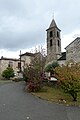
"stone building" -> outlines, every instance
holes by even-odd
[[[76,63],[80,62],[80,37],[78,37],[65,48],[66,52],[61,52],[61,41],[60,34],[61,30],[58,28],[56,23],[54,19],[52,19],[52,21],[49,27],[46,31],[47,31],[47,61],[46,59],[47,63],[47,64],[51,63],[55,61],[57,61],[60,65],[64,64],[66,65],[68,63],[74,63],[72,62]]]
[[[78,37],[73,41],[65,48],[66,50],[66,60],[67,64],[69,62],[77,63],[80,62],[80,37]]]
[[[28,66],[30,64],[32,59],[35,57],[35,58],[38,57],[40,58],[38,59],[43,59],[43,56],[40,52],[36,53],[31,53],[27,52],[25,53],[20,55],[21,61],[20,60],[20,59],[7,58],[1,57],[0,62],[0,78],[2,73],[7,67],[12,67],[14,71],[14,72],[16,75],[16,77],[19,77],[20,73],[20,66],[21,68],[22,72],[27,63]]]
[[[47,31],[47,63],[49,63],[50,61],[50,63],[54,61],[58,61],[56,60],[59,59],[61,55],[61,44],[60,31],[61,31],[57,26],[55,21],[54,18],[51,22],[50,26],[49,27],[46,31]]]
[[[63,52],[62,51],[61,56],[57,61],[59,64],[60,65],[62,66],[63,64],[66,65],[67,64],[66,61],[66,52]]]
[[[25,61],[24,62],[24,67],[27,65],[25,64],[29,65],[30,64],[32,59],[34,59],[35,56],[35,58],[38,57],[39,59],[43,59],[43,55],[39,52],[35,53],[26,52],[26,53],[19,55],[21,56],[21,60]]]
[[[24,62],[25,66],[27,63],[29,65],[31,61],[31,60],[34,56],[34,54],[32,53],[26,52],[26,53],[19,55],[21,56],[21,60],[22,60],[26,61]]]
[[[0,77],[2,73],[7,67],[12,67],[16,76],[17,77],[20,70],[20,59],[7,58],[1,57],[0,62]],[[24,65],[24,61],[22,60],[21,60],[21,67],[22,69]]]

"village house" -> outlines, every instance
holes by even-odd
[[[34,54],[32,53],[27,52],[25,53],[20,55],[21,59],[21,60],[25,61],[24,64],[24,65],[28,64],[28,66],[31,62],[31,60],[34,56]]]
[[[23,71],[26,66],[26,65],[30,65],[31,61],[34,57],[37,58],[35,57],[39,57],[39,59],[43,59],[43,55],[39,52],[35,53],[31,53],[27,52],[23,54],[21,54],[19,59],[10,58],[6,58],[2,56],[0,60],[0,78],[2,73],[7,67],[12,67],[17,78],[18,76],[19,78],[20,72],[20,68],[21,66],[21,71]]]
[[[80,37],[78,37],[73,41],[65,48],[66,50],[66,62],[68,62],[79,63],[80,61]]]
[[[7,67],[12,67],[17,78],[18,76],[18,74],[20,70],[20,59],[6,58],[5,58],[2,56],[0,60],[0,78],[2,73]],[[21,67],[23,70],[24,64],[24,60],[21,60]]]
[[[33,53],[26,52],[26,53],[20,55],[21,59],[22,60],[26,62],[24,62],[24,66],[25,66],[30,64],[32,59],[34,59],[35,56],[35,58],[38,57],[39,59],[43,59],[43,55],[39,52]]]

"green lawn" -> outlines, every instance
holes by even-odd
[[[36,96],[37,96],[42,99],[48,100],[50,102],[62,104],[64,104],[68,106],[69,105],[80,105],[80,94],[79,92],[77,102],[74,102],[72,98],[69,94],[65,93],[64,93],[62,89],[57,88],[53,87],[55,88],[49,87],[45,87],[45,90],[41,92],[32,93]]]

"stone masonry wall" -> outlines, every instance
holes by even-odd
[[[66,60],[67,62],[71,61],[76,63],[80,62],[80,38],[78,38],[75,40],[69,45],[68,46],[66,49]]]
[[[7,68],[10,60],[0,60],[0,75],[1,75],[3,71]],[[17,77],[18,75],[18,70],[19,72],[18,66],[18,62],[19,62],[21,61],[12,61],[13,65],[12,67]],[[21,67],[23,68],[24,64],[24,62],[21,62]]]

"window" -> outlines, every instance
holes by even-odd
[[[60,36],[58,30],[57,32],[57,36],[59,39]]]
[[[52,31],[50,31],[50,37],[54,36],[53,35]]]
[[[58,46],[60,46],[60,43],[58,39]]]
[[[52,45],[52,38],[50,41],[50,48]]]
[[[13,67],[13,62],[11,61],[9,61],[8,67]]]
[[[21,67],[21,63],[19,61],[18,63],[18,69],[22,68]]]

